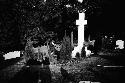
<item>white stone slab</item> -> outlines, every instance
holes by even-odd
[[[10,52],[2,56],[5,58],[5,60],[15,58],[20,57],[20,51],[13,51],[15,52]]]
[[[81,81],[78,83],[91,83],[91,81]]]

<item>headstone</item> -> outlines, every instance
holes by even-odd
[[[48,46],[42,46],[38,49],[41,49],[39,50],[43,55],[43,57],[49,57],[49,50]]]
[[[33,46],[32,51],[34,55],[34,58],[36,55],[37,59],[42,60],[40,59],[45,59],[45,57],[49,57],[49,50],[48,46],[40,46],[42,47],[39,46],[35,48]]]
[[[87,20],[85,20],[85,13],[83,12],[81,13],[79,13],[79,20],[76,20],[76,25],[78,25],[78,46],[73,48],[75,49],[72,51],[72,57],[74,58],[76,53],[79,52],[77,53],[81,54],[81,52],[84,42],[84,25],[87,24]]]
[[[91,55],[91,51],[86,48],[88,47],[85,47],[86,57],[89,57]]]
[[[124,49],[124,41],[120,40],[117,40],[116,43],[117,46],[116,49]]]
[[[84,25],[87,24],[87,20],[85,20],[85,13],[83,12],[81,13],[79,13],[79,20],[76,20],[76,25],[78,25],[78,46],[83,46],[84,40]]]
[[[90,82],[93,83],[102,83],[100,82]]]
[[[82,3],[84,1],[82,0],[78,0],[78,2]]]
[[[91,83],[91,81],[81,81],[78,83]]]
[[[11,59],[15,58],[20,57],[20,51],[13,51],[15,52],[10,52],[2,56],[6,59],[4,60]]]
[[[97,82],[85,81],[81,81],[78,83],[100,83],[102,82]]]

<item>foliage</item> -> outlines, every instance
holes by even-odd
[[[71,54],[73,47],[71,45],[70,38],[67,36],[66,35],[63,39],[62,46],[60,52],[60,58],[63,60],[69,60],[71,58]]]
[[[85,12],[88,14],[93,12],[93,10],[99,7],[98,4],[100,0],[97,0],[95,3],[95,0],[93,1],[87,0],[83,2],[83,4],[78,3],[77,1],[67,0],[46,0],[46,2],[43,1],[45,0],[19,0],[16,4],[15,2],[15,7],[14,9],[17,13],[19,29],[20,29],[20,35],[21,35],[20,39],[23,44],[25,40],[23,38],[25,34],[27,34],[28,31],[33,31],[33,29],[39,27],[39,28],[44,30],[45,31],[49,30],[54,31],[59,31],[64,29],[64,27],[69,28],[70,28],[70,30],[75,27],[76,29],[76,26],[74,22],[75,19],[73,18],[72,19],[72,15],[78,13],[78,10],[82,10],[85,9],[89,11]],[[70,4],[72,6],[70,7],[66,7],[66,4]],[[70,18],[70,22],[68,22],[69,20]],[[77,16],[73,16],[74,17],[76,17]],[[62,27],[63,25],[63,29]],[[66,17],[68,18],[65,18]],[[62,21],[59,21],[60,20]]]

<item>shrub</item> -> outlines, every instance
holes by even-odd
[[[67,36],[66,36],[63,38],[62,45],[60,52],[60,59],[63,60],[67,60],[71,59],[71,53],[73,49],[73,47],[71,45],[70,38]]]

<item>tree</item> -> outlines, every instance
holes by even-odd
[[[21,37],[20,38],[21,42],[25,43],[26,42],[24,38],[24,36],[28,33],[26,32],[33,31],[35,27],[36,29],[38,26],[40,30],[44,30],[45,32],[50,30],[53,31],[57,31],[57,33],[60,33],[58,32],[66,29],[70,29],[71,30],[75,28],[76,30],[75,20],[78,18],[71,18],[73,17],[77,17],[73,15],[78,13],[78,10],[82,10],[85,9],[86,11],[86,17],[94,13],[96,9],[100,9],[100,7],[99,3],[102,3],[101,0],[83,0],[85,1],[81,4],[76,1],[78,0],[47,0],[45,3],[44,0],[19,0],[19,1],[15,3],[15,10],[17,11],[18,21],[20,32]],[[71,5],[71,7],[66,7],[67,4]],[[61,19],[62,19],[62,21],[58,21]]]
[[[70,37],[66,36],[64,36],[61,49],[60,52],[60,56],[61,60],[69,60],[71,57],[71,53],[73,49],[73,48],[70,41]]]

